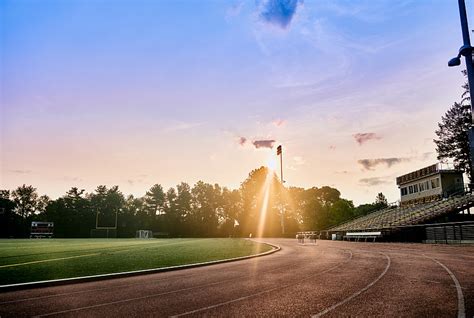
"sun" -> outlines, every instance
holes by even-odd
[[[277,162],[275,156],[271,155],[267,160],[267,168],[272,171],[275,171],[277,168]]]

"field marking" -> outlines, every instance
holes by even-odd
[[[158,242],[153,242],[133,243],[122,245],[104,244],[96,245],[99,243],[83,244],[72,244],[68,246],[80,247],[83,246],[88,248],[78,248],[70,250],[63,250],[55,252],[45,253],[20,254],[5,256],[0,256],[0,259],[3,259],[15,257],[22,257],[39,255],[48,254],[53,254],[64,253],[62,254],[94,251],[107,251],[111,249],[118,251],[125,251],[138,248],[148,248],[151,246],[159,247],[190,242],[195,240],[191,239],[187,239],[179,242],[166,243]],[[57,245],[53,247],[64,247],[64,245]],[[52,246],[43,246],[49,248]],[[207,240],[205,239],[197,239],[200,240]],[[13,249],[17,249],[15,246]],[[33,248],[32,246],[27,248]],[[17,247],[20,248],[25,248],[23,247]]]
[[[0,268],[13,267],[27,265],[33,264],[40,263],[55,261],[69,259],[84,257],[86,257],[100,255],[100,253],[94,253],[92,254],[87,254],[74,256],[59,258],[42,260],[26,262],[22,263],[11,264],[5,265],[1,265]]]
[[[109,291],[113,289],[120,288],[130,287],[132,286],[143,285],[143,282],[138,282],[140,283],[124,284],[107,287],[88,289],[72,292],[67,292],[49,295],[43,296],[30,297],[19,299],[4,301],[0,302],[0,304],[6,304],[22,302],[43,299],[52,298],[61,296],[65,296],[78,294],[98,291],[102,291],[106,290]],[[178,277],[168,277],[164,278],[156,279],[148,281],[148,283],[158,283],[172,279],[176,279]],[[264,271],[268,273],[282,269],[291,267],[294,265],[286,265]],[[191,277],[201,274],[197,273],[192,273],[194,274],[184,275],[185,276],[180,275],[179,279]],[[241,277],[229,279],[232,280],[237,280],[241,279]],[[229,280],[219,281],[222,282],[226,282]],[[236,263],[232,265],[237,265]]]
[[[310,316],[313,318],[317,318],[322,316],[328,313],[338,307],[348,302],[361,294],[366,291],[379,281],[387,272],[390,267],[391,263],[391,259],[388,255],[384,253],[379,253],[383,255],[384,255],[387,260],[387,264],[384,270],[377,278],[362,289],[343,300],[324,310],[316,314]]]
[[[464,297],[463,295],[462,288],[458,280],[454,274],[449,268],[439,261],[431,257],[424,255],[426,257],[432,260],[445,269],[450,276],[453,281],[454,281],[457,293],[457,298],[458,302],[457,306],[458,308],[457,313],[457,317],[460,318],[466,318],[465,309]]]
[[[201,285],[197,286],[193,286],[176,290],[167,292],[163,292],[134,298],[123,299],[116,301],[87,306],[80,307],[61,311],[48,313],[34,316],[32,317],[44,317],[61,314],[89,309],[96,308],[104,306],[112,305],[138,300],[148,299],[149,298],[166,295],[194,289],[206,287],[220,284],[228,282],[242,279],[242,277],[238,277],[236,278],[228,279],[206,284]],[[267,273],[272,272],[284,268],[291,267],[294,265],[286,265],[288,266],[283,266],[264,272]],[[110,290],[114,288],[114,287],[108,288],[106,289]],[[193,276],[192,274],[187,276]],[[47,295],[43,297],[48,297]],[[351,257],[352,259],[352,252]]]
[[[307,279],[299,280],[295,282],[281,286],[279,286],[256,293],[234,299],[224,302],[205,307],[175,315],[169,316],[169,318],[174,318],[181,317],[212,309],[226,305],[244,300],[277,290],[280,290],[292,286],[296,285]],[[349,258],[347,260],[343,261],[332,267],[321,272],[314,274],[319,275],[326,273],[335,269],[343,265],[351,260],[353,256],[352,251],[348,250],[350,254]]]
[[[139,300],[160,296],[181,292],[198,288],[201,288],[219,284],[230,281],[235,280],[235,279],[226,280],[207,284],[202,285],[189,287],[181,289],[165,292],[138,297],[119,300],[110,302],[87,306],[79,307],[71,309],[43,314],[34,316],[35,318],[51,316],[56,315],[73,312],[89,309],[101,307],[111,305],[119,304],[132,301]]]
[[[32,286],[42,284],[62,282],[68,281],[73,282],[78,282],[82,280],[88,279],[108,277],[119,277],[127,275],[154,273],[162,272],[171,270],[175,270],[191,268],[228,262],[243,260],[268,255],[281,250],[281,247],[270,243],[264,243],[258,242],[259,244],[268,245],[272,247],[270,250],[263,252],[242,256],[207,261],[196,263],[192,263],[170,266],[137,270],[122,272],[114,272],[110,273],[68,278],[55,279],[43,281],[39,281],[20,283],[5,285],[0,285],[0,289],[5,288]],[[60,260],[59,259],[54,259],[16,264],[4,265],[5,266],[20,265],[38,262],[50,261],[55,260]],[[182,244],[178,242],[161,245],[158,247],[179,244]],[[197,241],[191,239],[184,242],[186,243],[192,243]],[[86,255],[69,257],[67,258],[81,257]],[[198,239],[199,241],[206,240],[211,240],[206,238],[207,239]],[[102,253],[98,253],[95,255],[99,255]]]

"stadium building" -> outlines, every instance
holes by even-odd
[[[469,209],[474,206],[474,196],[470,188],[463,183],[463,171],[456,169],[445,164],[438,163],[403,175],[396,178],[396,183],[400,190],[400,199],[397,203],[391,204],[387,207],[364,216],[356,218],[320,232],[320,238],[327,239],[337,239],[362,241],[406,241],[436,243],[474,243],[474,216]]]
[[[455,194],[464,192],[463,171],[451,168],[447,165],[439,163],[409,173],[396,178],[396,182],[400,190],[400,206],[407,206],[415,204],[420,204],[439,200],[444,197],[446,198]]]

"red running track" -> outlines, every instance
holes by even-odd
[[[298,317],[331,317],[352,316],[405,317],[472,317],[474,313],[474,246],[457,246],[389,243],[364,243],[329,241],[318,241],[316,245],[299,245],[294,239],[264,239],[282,247],[281,251],[270,255],[252,259],[183,270],[101,281],[0,293],[0,317],[137,317],[141,316],[168,317],[273,317],[277,316]]]

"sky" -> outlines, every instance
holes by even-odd
[[[250,171],[276,159],[276,146],[282,144],[285,185],[304,187],[332,186],[340,190],[343,197],[360,204],[374,201],[377,192],[383,192],[391,203],[400,199],[395,177],[436,162],[434,132],[441,117],[454,102],[460,100],[463,82],[462,67],[448,68],[447,63],[457,52],[462,43],[457,2],[441,0],[394,1],[390,0],[253,0],[249,1],[55,0],[2,0],[0,6],[0,188],[13,189],[22,184],[33,184],[41,193],[57,199],[73,186],[92,191],[99,185],[118,185],[124,193],[142,196],[155,182],[169,188],[183,181],[193,184],[199,180],[237,189]],[[474,15],[468,0],[468,18]]]

